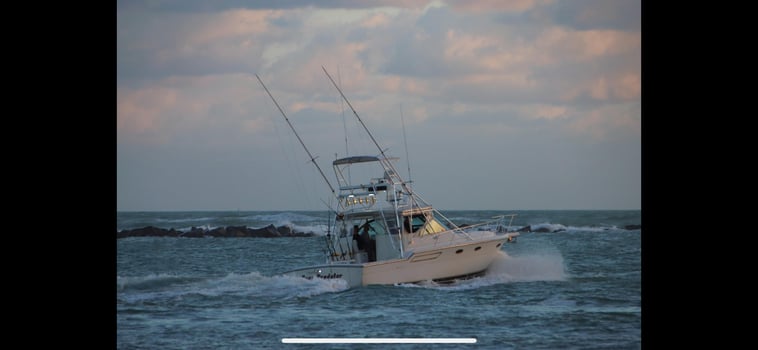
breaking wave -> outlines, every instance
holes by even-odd
[[[618,227],[614,225],[608,225],[602,224],[587,226],[567,226],[562,224],[548,223],[539,223],[530,225],[532,231],[536,231],[541,230],[545,232],[600,232],[605,231],[628,230],[628,229]]]
[[[128,302],[138,302],[146,300],[180,298],[192,295],[197,295],[207,297],[231,296],[254,297],[263,297],[279,299],[285,299],[301,297],[309,297],[326,293],[343,291],[349,288],[345,280],[337,279],[317,279],[309,280],[297,277],[285,276],[263,276],[258,271],[245,274],[231,273],[222,277],[202,277],[182,276],[166,274],[151,274],[146,276],[130,277],[117,276],[118,298]]]

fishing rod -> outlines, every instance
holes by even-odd
[[[331,229],[331,216],[330,214],[327,218],[327,232],[324,238],[324,241],[326,245],[327,249],[326,253],[328,253],[330,257],[334,255],[333,254],[330,243]]]
[[[330,234],[326,234],[324,238],[327,248],[329,254],[330,260],[337,256],[336,250],[333,249],[333,245]]]
[[[259,76],[255,74],[256,77],[276,106],[297,138],[304,149],[310,158],[310,160],[316,167],[333,194],[336,198],[336,192],[318,164],[315,161],[316,158],[312,156],[312,155],[304,143],[286,115],[271,93],[269,91]]]
[[[346,242],[348,251],[348,255],[352,260],[353,256],[352,236],[347,236]],[[330,204],[328,204],[322,199],[321,198],[322,203],[334,214],[336,215],[335,218],[335,231],[336,229],[336,216],[340,215],[337,211],[332,208]],[[339,242],[339,237],[335,232],[335,236],[337,237],[337,242]],[[341,242],[340,244],[340,249],[341,247]],[[329,221],[330,225],[331,221]]]

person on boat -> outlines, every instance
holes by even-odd
[[[359,249],[364,249],[367,253],[369,262],[376,261],[376,243],[374,239],[370,236],[369,231],[370,226],[367,222],[361,227],[363,228],[359,238],[358,243]]]
[[[366,249],[364,242],[359,234],[359,229],[358,225],[354,225],[353,228],[353,240],[357,241],[357,246],[359,250],[363,250]]]

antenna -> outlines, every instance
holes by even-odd
[[[319,166],[315,161],[315,157],[313,157],[296,131],[284,112],[273,96],[269,91],[265,85],[257,74],[255,74],[256,77],[276,106],[299,141],[303,147],[310,158],[310,161],[314,164],[332,192],[332,194],[336,196],[336,192]]]
[[[409,183],[412,182],[410,166],[410,162],[408,152],[407,141],[404,122],[404,119],[402,111],[402,104],[400,104],[401,123],[402,127],[406,157],[407,166],[408,170],[408,175]],[[413,207],[413,201],[414,195],[413,197],[411,190],[410,192],[410,187],[408,187],[410,195],[411,207],[412,209]]]
[[[400,104],[401,123],[402,127],[404,141],[404,145],[406,154],[406,158],[408,171],[409,183],[412,183],[410,164],[410,162],[408,152],[407,141],[405,129],[404,120],[402,109],[402,104]]]

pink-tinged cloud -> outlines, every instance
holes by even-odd
[[[610,72],[605,75],[600,76],[594,79],[576,81],[573,85],[560,93],[560,100],[567,102],[586,96],[599,101],[617,100],[626,101],[632,101],[640,99],[641,88],[639,75],[635,73],[630,73],[620,74],[616,72]]]
[[[391,19],[388,15],[382,12],[374,14],[365,19],[361,22],[360,26],[366,28],[374,28],[388,25]]]
[[[203,134],[207,131],[221,131],[234,134],[255,133],[265,129],[268,124],[258,113],[251,96],[256,92],[254,78],[247,74],[177,77],[163,79],[148,86],[136,89],[119,89],[117,95],[117,134],[122,141],[137,140],[157,141],[183,137],[194,134]]]
[[[635,33],[607,30],[572,31],[558,27],[553,27],[544,31],[536,40],[533,49],[534,54],[539,57],[535,61],[542,64],[553,64],[564,63],[569,61],[580,62],[590,61],[599,57],[626,54],[632,54],[641,49],[641,40],[640,33]]]
[[[617,74],[619,73],[610,75],[608,79],[603,77],[593,82],[590,88],[590,95],[597,100],[606,100],[610,99],[631,101],[640,99],[641,87],[641,82],[637,73]]]
[[[330,84],[322,69],[323,65],[335,81],[341,84],[342,88],[349,91],[354,91],[368,86],[365,81],[370,75],[359,56],[368,46],[364,43],[339,43],[332,46],[315,45],[300,48],[287,58],[273,63],[270,69],[259,74],[266,84],[271,84],[274,89],[284,90],[290,93],[309,95],[328,92]],[[269,71],[273,71],[270,78]]]
[[[641,80],[639,74],[629,73],[622,76],[617,82],[616,86],[614,86],[614,94],[619,97],[625,99],[629,100],[638,99],[641,97]]]
[[[252,119],[243,121],[242,127],[245,132],[251,134],[256,134],[262,131],[266,130],[270,130],[272,127],[270,119],[262,118],[256,118]]]
[[[607,140],[612,133],[624,133],[639,136],[641,129],[640,109],[635,105],[621,104],[617,105],[598,107],[590,111],[579,114],[575,118],[569,125],[569,129],[577,134],[589,136],[592,140],[599,141]]]
[[[361,5],[363,3],[370,4],[370,7],[396,7],[401,8],[416,9],[423,8],[429,4],[431,0],[378,0],[374,1],[353,1],[352,3],[357,5]]]
[[[277,10],[253,10],[240,9],[236,10],[232,10],[213,15],[202,21],[198,21],[197,26],[190,31],[187,38],[187,44],[203,46],[208,45],[231,38],[247,38],[254,37],[269,30],[269,22],[273,19],[279,18],[283,15],[283,11]],[[246,40],[241,41],[243,44]]]
[[[127,89],[119,89],[117,93],[117,129],[119,134],[140,133],[155,131],[159,128],[161,115],[164,110],[172,108],[177,105],[178,96],[178,92],[173,89],[161,87],[150,87],[146,88],[133,90]]]
[[[446,37],[446,45],[444,53],[445,58],[449,60],[461,60],[472,59],[479,56],[482,49],[493,47],[498,47],[499,42],[496,38],[479,35],[471,35],[463,33],[458,33],[454,30],[447,30]]]
[[[382,92],[400,95],[424,96],[429,94],[429,83],[420,79],[409,77],[395,76],[385,76],[381,77]]]
[[[589,90],[589,95],[593,98],[597,100],[604,100],[608,99],[608,88],[605,77],[602,77],[590,83]]]
[[[411,109],[409,114],[410,118],[409,118],[412,123],[420,123],[426,121],[429,117],[429,113],[426,108],[422,106],[423,107],[415,107]]]
[[[512,71],[516,66],[533,62],[532,52],[529,46],[512,39],[506,34],[482,34],[478,33],[474,34],[466,33],[454,30],[448,30],[445,39],[444,59],[452,63],[481,68],[490,72],[501,72]]]
[[[446,0],[444,2],[454,9],[457,10],[472,12],[523,12],[539,5],[551,3],[553,1],[525,0]]]
[[[538,119],[546,119],[550,120],[568,118],[568,108],[565,106],[541,105],[534,107],[533,111],[531,112],[531,116]]]
[[[529,76],[530,72],[526,71],[512,71],[510,72],[500,73],[496,72],[475,74],[468,74],[454,81],[454,84],[458,84],[462,88],[466,87],[474,89],[476,88],[495,89],[507,91],[514,91],[527,92],[532,91],[539,86],[537,81],[534,80]],[[497,103],[501,101],[491,101]]]

